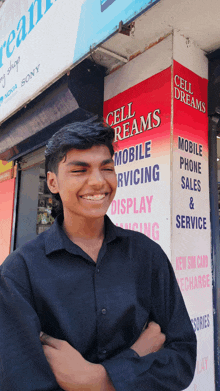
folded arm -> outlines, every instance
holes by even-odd
[[[140,390],[153,391],[157,390],[168,391],[174,390],[179,391],[185,390],[190,384],[193,378],[196,364],[196,337],[171,265],[165,254],[161,249],[160,259],[156,256],[153,263],[151,295],[151,305],[150,318],[160,325],[162,331],[166,336],[166,340],[164,344],[164,348],[156,352],[140,357],[135,357],[130,348],[114,357],[107,359],[103,364],[114,386],[117,391],[129,391]]]
[[[43,345],[43,350],[51,369],[55,376],[58,383],[63,390],[68,391],[80,390],[99,391],[114,391],[115,389],[104,367],[100,364],[93,364],[85,360],[80,353],[65,341],[59,340],[45,334],[46,333],[41,333],[40,339]],[[160,326],[153,322],[151,322],[138,339],[131,347],[139,356],[145,356],[150,353],[158,351],[162,348],[165,341],[165,335],[161,331]]]

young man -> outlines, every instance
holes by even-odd
[[[115,195],[117,184],[114,168],[112,143],[114,136],[114,130],[92,120],[71,124],[63,128],[52,137],[46,148],[46,167],[48,188],[60,203],[59,215],[50,229],[12,253],[3,264],[1,270],[0,303],[1,314],[0,323],[1,391],[53,391],[63,389],[67,391],[77,390],[104,391],[156,391],[184,390],[190,383],[194,373],[196,357],[196,338],[171,266],[165,254],[158,245],[142,234],[116,227],[105,214]]]

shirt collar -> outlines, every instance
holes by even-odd
[[[55,220],[53,224],[48,231],[45,232],[45,249],[46,255],[64,249],[69,252],[77,255],[81,255],[81,249],[75,244],[70,240],[62,228],[63,219],[63,215],[61,213]],[[108,243],[114,240],[117,236],[121,236],[118,231],[116,226],[112,222],[106,214],[105,217],[105,234],[104,243]]]

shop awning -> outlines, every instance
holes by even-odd
[[[71,71],[69,76],[66,75],[23,109],[14,116],[4,123],[0,129],[0,160],[13,160],[46,144],[47,140],[58,130],[66,124],[75,121],[81,121],[97,114],[102,117],[103,97],[105,69],[88,60],[85,60]]]

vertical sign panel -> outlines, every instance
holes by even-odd
[[[0,256],[0,265],[9,254],[10,248],[11,233],[12,225],[14,199],[15,183],[15,178],[8,180],[0,183],[0,249],[1,247]]]
[[[213,334],[212,285],[210,242],[210,217],[208,163],[208,127],[207,104],[207,80],[200,77],[174,60],[174,97],[173,172],[173,199],[172,204],[173,210],[172,217],[172,261],[179,285],[185,300],[198,341],[198,353],[195,377],[192,383],[188,389],[192,391],[214,391]]]
[[[170,129],[171,107],[171,67],[161,72],[139,83],[108,100],[104,104],[104,115],[107,121],[115,130],[116,151],[115,156],[115,166],[118,182],[117,194],[109,209],[108,213],[113,222],[121,227],[141,232],[160,244],[170,258]]]
[[[12,178],[12,171],[13,163],[11,162],[8,163],[8,162],[0,160],[0,182],[7,180]]]

